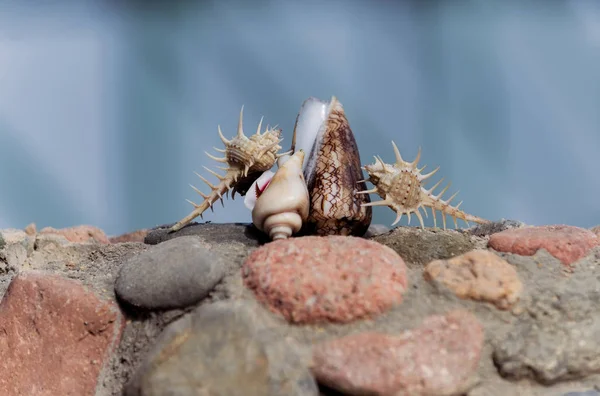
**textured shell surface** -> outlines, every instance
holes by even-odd
[[[381,158],[376,156],[374,164],[364,166],[364,170],[368,173],[370,182],[376,187],[372,189],[359,192],[363,196],[372,193],[378,194],[383,200],[369,203],[364,206],[387,206],[396,212],[397,216],[392,225],[393,226],[401,220],[402,215],[406,214],[410,225],[411,213],[416,215],[423,229],[424,223],[420,209],[427,216],[426,206],[431,209],[435,227],[437,227],[436,210],[442,212],[443,228],[446,229],[446,215],[451,215],[457,228],[457,217],[467,222],[472,221],[478,223],[487,223],[487,220],[466,213],[459,209],[462,201],[455,206],[451,206],[451,201],[457,196],[457,192],[445,201],[441,196],[448,190],[449,184],[438,194],[434,195],[434,190],[442,183],[443,178],[430,188],[426,189],[423,184],[439,170],[439,167],[426,174],[421,174],[425,167],[418,169],[421,152],[420,148],[414,161],[406,163],[402,158],[396,145],[392,140],[392,144],[397,161],[393,164],[386,164]]]
[[[363,204],[370,203],[370,196],[355,194],[366,187],[363,178],[358,147],[341,103],[333,96],[329,103],[310,96],[302,105],[295,124],[292,148],[302,149],[309,154],[305,157],[304,174],[307,184],[311,202],[309,216],[304,229],[308,233],[322,235],[351,235],[362,236],[368,230],[372,217],[372,210]]]

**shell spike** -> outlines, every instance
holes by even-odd
[[[243,113],[244,105],[242,105],[239,118],[237,133],[237,136],[241,138],[244,137],[245,137],[243,130]]]
[[[454,194],[446,201],[449,205],[451,201],[458,195],[459,191],[458,191],[454,193]]]
[[[421,181],[422,181],[426,180],[435,174],[440,168],[439,166],[431,172],[428,173],[424,175],[421,175]],[[424,167],[419,171],[421,171],[426,167]]]
[[[262,116],[260,120],[258,125],[256,134],[260,136],[261,135],[260,131],[261,133],[261,128],[264,116]]]
[[[207,195],[202,192],[196,187],[191,184],[189,184],[190,187],[201,196],[205,199],[208,199],[208,195]],[[198,205],[193,204],[196,206]]]
[[[394,221],[391,225],[391,226],[395,226],[401,219],[403,214],[400,210],[397,214],[397,215]]]
[[[196,175],[197,176],[211,188],[211,190],[213,190],[217,189],[217,186],[216,186],[211,183],[205,178],[196,172],[194,172]]]
[[[220,175],[214,171],[209,168],[205,166],[202,167],[207,170],[210,173],[216,177],[221,181],[225,179],[225,177],[221,175]]]
[[[210,158],[218,162],[225,163],[227,163],[227,159],[225,158],[219,158],[212,155],[205,151],[205,154]]]
[[[403,158],[402,158],[398,148],[394,142],[393,140],[392,143],[396,159],[396,163],[397,165],[401,165],[404,164]]]
[[[418,207],[415,211],[415,215],[416,215],[420,223],[421,228],[424,229],[424,221],[422,216],[419,210],[419,208]]]
[[[361,191],[357,191],[356,194],[364,194],[377,193],[377,191],[378,191],[376,187],[370,190]]]
[[[229,144],[231,141],[225,138],[220,127],[220,125],[218,125],[218,133],[220,138],[225,145]]]
[[[421,157],[421,146],[420,148],[419,146],[417,155],[415,159],[411,164],[411,167],[414,169],[416,169]]]
[[[434,190],[443,182],[444,178],[441,178],[437,183],[428,190],[426,190],[429,194],[433,193]]]

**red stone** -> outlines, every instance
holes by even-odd
[[[534,255],[539,249],[544,248],[553,256],[560,260],[564,265],[569,265],[586,256],[591,249],[600,243],[600,238],[590,230],[572,226],[564,225],[548,225],[546,226],[532,226],[521,228],[507,230],[497,233],[491,235],[488,242],[488,246],[498,251],[511,253],[528,256]]]
[[[41,230],[39,234],[56,234],[64,236],[68,241],[76,243],[94,242],[106,244],[110,243],[104,231],[96,227],[87,225],[81,225],[73,227],[60,229],[56,229],[51,227],[46,227]]]
[[[139,230],[117,236],[110,237],[109,240],[112,243],[136,242],[141,242],[143,243],[148,233],[148,230],[144,229]]]
[[[397,335],[369,332],[355,334],[325,342],[314,347],[313,352],[313,373],[319,382],[332,388],[350,394],[357,394],[406,396],[459,394],[466,391],[471,383],[470,377],[477,370],[484,342],[484,332],[482,326],[474,315],[464,310],[451,311],[445,316],[431,316],[425,319],[420,327]]]
[[[344,236],[307,236],[275,241],[262,246],[251,253],[243,265],[242,271],[245,284],[253,291],[258,299],[273,311],[282,314],[288,321],[296,323],[335,322],[347,322],[381,313],[402,301],[402,295],[407,286],[406,266],[401,257],[391,249],[379,243],[356,237]]]
[[[76,281],[53,275],[31,272],[20,274],[13,279],[0,305],[0,395],[25,395],[48,396],[61,395],[94,396],[100,370],[110,358],[113,348],[119,343],[124,324],[123,317],[114,303],[103,301]]]

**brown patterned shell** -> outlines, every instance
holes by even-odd
[[[373,212],[369,206],[363,206],[371,201],[368,195],[357,195],[356,192],[366,188],[361,168],[361,162],[357,145],[353,134],[341,103],[334,97],[331,102],[329,115],[326,121],[326,127],[321,140],[316,142],[311,156],[316,156],[316,165],[313,172],[305,175],[311,200],[310,214],[305,229],[308,233],[320,235],[352,235],[361,236],[365,234],[371,222]]]

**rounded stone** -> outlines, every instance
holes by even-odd
[[[134,306],[147,309],[166,309],[181,308],[192,305],[205,298],[225,274],[225,268],[214,255],[209,252],[197,238],[192,236],[176,238],[159,244],[148,249],[129,259],[121,268],[115,283],[115,291],[119,298]]]
[[[313,373],[319,382],[344,394],[359,395],[389,395],[406,396],[447,395],[464,394],[472,383],[471,379],[477,370],[484,343],[484,333],[483,326],[473,314],[464,310],[456,310],[443,315],[428,316],[420,326],[399,334],[390,334],[375,332],[357,333],[323,342],[314,347],[313,366]]]
[[[515,229],[510,229],[491,235],[488,242],[488,246],[498,251],[512,253],[527,256],[534,255],[538,250],[542,248],[546,250],[553,256],[561,261],[564,265],[569,265],[586,256],[591,249],[600,243],[600,239],[595,233],[590,230],[568,225],[548,225],[546,226],[531,226]]]
[[[426,266],[423,274],[425,279],[437,285],[442,285],[450,290],[460,298],[489,302],[501,309],[507,309],[511,307],[519,300],[523,286],[514,267],[496,254],[486,250],[475,250],[447,260],[434,260]]]
[[[376,242],[349,236],[305,236],[276,241],[266,244],[252,252],[243,265],[242,272],[245,285],[254,292],[258,300],[274,312],[281,314],[290,322],[297,323],[336,322],[343,323],[379,314],[400,303],[407,284],[406,266],[402,258],[391,249]]]

